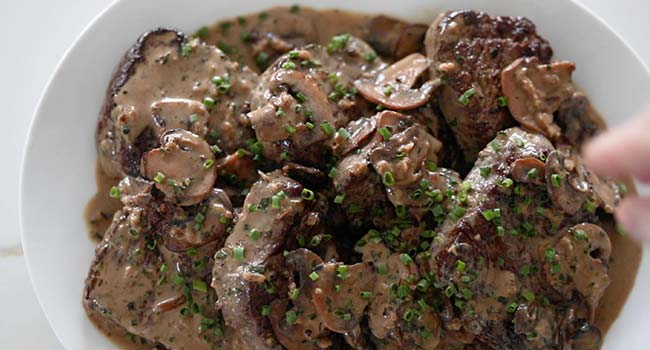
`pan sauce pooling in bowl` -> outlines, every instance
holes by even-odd
[[[82,297],[90,319],[125,348],[201,349],[598,349],[603,335],[620,310],[633,283],[641,250],[615,230],[611,214],[626,187],[588,172],[578,155],[581,144],[605,125],[571,81],[574,63],[553,60],[550,44],[536,33],[533,23],[523,18],[493,17],[473,11],[447,12],[429,26],[349,13],[292,7],[242,17],[203,28],[190,38],[174,30],[158,29],[144,34],[117,66],[97,127],[98,191],[85,212],[93,237],[100,238]]]

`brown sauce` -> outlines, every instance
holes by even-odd
[[[627,236],[618,233],[612,219],[600,224],[609,234],[612,245],[612,253],[610,258],[609,275],[612,281],[600,302],[596,315],[595,325],[605,334],[617,318],[625,304],[636,279],[642,256],[642,246]],[[628,187],[630,195],[637,194],[633,182],[628,180],[626,184]]]
[[[336,10],[317,10],[301,8],[298,16],[289,7],[271,8],[265,12],[252,14],[215,23],[207,28],[207,34],[204,38],[205,42],[216,45],[235,59],[259,71],[256,59],[246,45],[244,38],[256,29],[269,32],[290,33],[293,26],[312,26],[316,29],[310,42],[324,44],[333,36],[344,32],[363,37],[366,32],[371,16]],[[609,275],[612,282],[601,301],[597,312],[595,323],[605,334],[620,313],[634,284],[641,260],[642,252],[641,246],[626,236],[617,233],[613,221],[600,223],[609,234],[613,248],[609,268]],[[97,192],[90,200],[85,208],[84,215],[90,238],[94,241],[99,241],[110,224],[114,213],[123,206],[120,201],[109,197],[110,188],[118,183],[120,179],[110,177],[104,173],[98,163],[96,169]],[[131,335],[119,326],[106,318],[89,312],[89,319],[121,349],[134,349],[145,350],[156,348],[137,337]],[[630,194],[636,193],[632,181],[626,181]]]
[[[97,187],[97,193],[90,199],[85,208],[84,213],[84,217],[87,227],[89,235],[93,241],[97,241],[101,240],[106,230],[110,225],[113,219],[113,214],[123,206],[119,199],[110,198],[109,194],[112,187],[117,185],[120,180],[119,178],[113,178],[105,174],[98,161],[96,167],[95,175]]]

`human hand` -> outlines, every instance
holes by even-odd
[[[594,172],[616,178],[624,178],[630,176],[641,182],[650,182],[650,111],[642,116],[627,123],[602,134],[592,140],[584,147],[583,156],[587,165]],[[641,240],[650,241],[650,199],[637,196],[629,196],[622,201],[616,210],[615,215],[618,224],[635,238]]]

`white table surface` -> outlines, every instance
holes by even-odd
[[[0,96],[1,116],[0,159],[2,163],[0,174],[1,193],[0,208],[0,220],[3,224],[0,233],[0,348],[7,350],[21,349],[58,350],[62,349],[46,321],[33,292],[21,249],[18,216],[19,169],[29,124],[39,98],[49,77],[67,48],[94,16],[109,4],[112,0],[58,0],[54,2],[45,0],[27,0],[19,1],[0,0],[0,32],[6,34],[0,58]],[[650,64],[650,43],[647,36],[650,31],[650,22],[643,16],[650,12],[650,3],[646,0],[581,0],[587,6],[604,19]]]

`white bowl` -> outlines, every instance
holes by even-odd
[[[82,286],[93,255],[94,244],[88,238],[82,214],[85,205],[95,191],[94,165],[96,160],[94,141],[95,123],[112,71],[123,54],[143,31],[161,26],[173,26],[190,33],[205,24],[210,24],[217,20],[264,9],[287,1],[237,0],[236,5],[222,1],[188,0],[139,0],[116,2],[95,19],[84,31],[64,56],[44,93],[32,123],[22,168],[21,213],[22,237],[28,266],[37,296],[51,325],[62,344],[69,350],[90,350],[115,348],[87,319],[81,301]],[[523,15],[534,21],[540,33],[552,43],[556,57],[577,61],[576,81],[583,88],[610,125],[619,123],[642,107],[650,89],[650,74],[632,50],[604,23],[584,8],[569,0],[513,0],[505,1],[413,0],[387,1],[365,0],[317,0],[297,2],[318,7],[338,8],[373,13],[383,13],[418,21],[431,22],[437,12],[447,9],[470,8],[503,15]],[[643,259],[636,284],[621,315],[609,332],[604,349],[646,349],[650,343],[650,303],[645,299],[650,293],[650,260]]]

